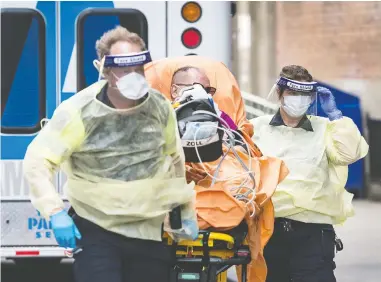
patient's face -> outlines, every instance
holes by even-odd
[[[191,86],[196,83],[200,84],[205,88],[210,87],[210,82],[208,78],[205,74],[194,69],[190,69],[190,70],[182,72],[177,73],[173,78],[171,88],[171,96],[173,100],[174,100],[179,97],[182,88],[189,86]]]

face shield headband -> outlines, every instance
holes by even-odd
[[[107,55],[105,56],[104,67],[124,67],[137,66],[141,66],[148,63],[152,61],[151,56],[149,51],[143,51],[143,52],[132,54]]]
[[[121,67],[142,66],[152,61],[151,56],[149,50],[141,52],[132,54],[107,55],[102,58],[101,62],[94,60],[93,65],[98,69],[99,73],[98,81],[103,75],[103,69],[106,68],[117,67],[115,68]],[[99,69],[98,68],[97,63],[100,64]]]
[[[317,86],[317,82],[302,82],[289,79],[282,77],[280,77],[275,84],[279,86],[281,90],[285,90],[286,89],[303,94],[312,94],[316,93]]]

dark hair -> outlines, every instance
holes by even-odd
[[[308,71],[308,70],[301,66],[295,65],[289,65],[284,67],[283,67],[281,71],[280,76],[290,79],[298,81],[304,81],[311,82],[313,81],[313,77],[312,76]]]
[[[301,66],[297,65],[289,65],[283,67],[280,73],[280,76],[283,77],[293,80],[300,81],[312,82],[313,81],[313,77],[312,76],[308,71],[308,70]],[[284,89],[280,88],[279,98],[281,98],[283,94]]]

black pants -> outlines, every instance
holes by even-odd
[[[128,238],[112,232],[103,229],[97,225],[74,214],[73,219],[79,230],[83,238],[77,241],[77,246],[83,250],[74,255],[75,260],[74,265],[75,282],[168,282],[170,267],[172,260],[170,247],[161,242]]]
[[[335,232],[332,225],[320,224],[309,224],[282,218],[275,219],[274,233],[265,248],[264,255],[268,269],[268,274],[266,282],[335,282],[334,270],[336,266],[334,262],[335,250]]]

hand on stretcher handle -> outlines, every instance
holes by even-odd
[[[172,229],[180,229],[182,228],[181,215],[181,209],[179,205],[178,207],[174,208],[169,214],[170,225]]]

